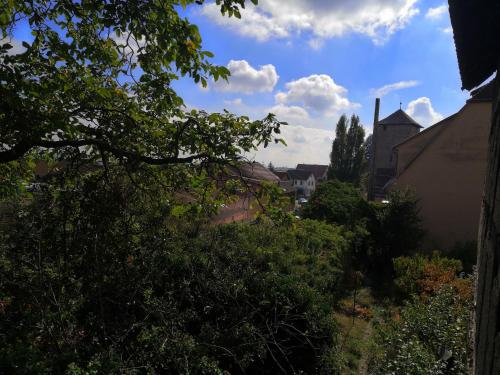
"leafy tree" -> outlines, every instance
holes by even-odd
[[[228,79],[229,71],[225,68],[212,65],[209,60],[214,55],[202,49],[202,41],[197,27],[179,14],[179,9],[204,2],[195,0],[109,1],[94,0],[78,1],[37,1],[3,1],[0,13],[0,164],[17,160],[31,151],[51,152],[59,160],[78,156],[107,163],[116,162],[130,167],[145,163],[151,165],[207,164],[240,159],[242,153],[262,144],[266,146],[279,131],[279,123],[272,114],[259,121],[251,121],[246,117],[238,117],[227,112],[211,114],[195,110],[185,113],[182,100],[172,88],[172,82],[182,76],[190,77],[205,87],[211,79]],[[239,17],[245,0],[217,0],[224,15]],[[31,40],[22,41],[23,52],[14,52],[15,31],[23,23],[28,23],[31,30]]]
[[[62,185],[52,184],[28,201],[14,205],[0,231],[0,369],[8,374],[63,373],[77,374],[86,373],[118,374],[125,373],[152,374],[170,373],[219,374],[336,373],[338,356],[337,343],[338,334],[332,311],[343,275],[343,257],[348,248],[341,229],[322,223],[305,220],[288,229],[265,223],[196,228],[190,221],[178,217],[171,196],[160,201],[111,171],[106,181],[102,169],[78,179],[61,178]]]
[[[358,116],[352,115],[350,122],[345,115],[342,115],[337,123],[336,132],[336,136],[332,145],[332,151],[330,155],[330,165],[328,175],[330,179],[335,178],[345,182],[350,182],[358,184],[360,180],[366,156],[364,140],[365,132],[361,124]]]
[[[374,202],[370,203],[371,209],[367,219],[367,228],[371,235],[370,251],[371,255],[370,265],[372,269],[371,273],[376,276],[387,281],[392,281],[393,273],[392,259],[402,256],[412,255],[417,252],[424,236],[424,232],[419,215],[418,201],[414,194],[410,191],[401,191],[397,190],[392,192],[388,196],[388,203],[382,203]]]
[[[352,226],[365,217],[368,211],[368,204],[363,198],[359,190],[350,183],[342,182],[335,180],[329,180],[322,184],[319,184],[306,205],[304,207],[302,213],[302,217],[325,221],[332,224]]]

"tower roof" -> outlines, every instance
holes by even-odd
[[[421,128],[423,127],[414,120],[406,113],[401,109],[399,109],[392,114],[377,123],[380,125],[413,125]]]

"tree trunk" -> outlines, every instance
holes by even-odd
[[[500,296],[500,186],[499,182],[500,176],[500,90],[499,79],[496,77],[495,88],[495,93],[493,101],[492,125],[490,134],[488,164],[486,177],[479,237],[478,268],[478,277],[476,293],[476,331],[475,336],[474,375],[500,375],[500,312],[499,308]]]

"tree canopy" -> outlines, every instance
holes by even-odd
[[[280,124],[272,114],[257,122],[228,113],[208,113],[197,110],[185,111],[182,98],[172,89],[172,82],[182,76],[190,77],[196,82],[206,87],[211,80],[228,79],[229,71],[210,62],[213,53],[203,50],[199,28],[181,16],[182,8],[199,5],[204,1],[184,0],[130,0],[104,1],[98,0],[64,1],[32,0],[23,2],[3,1],[0,16],[0,164],[16,160],[32,150],[55,151],[58,157],[69,152],[105,160],[110,157],[121,163],[175,164],[217,162],[221,160],[236,160],[245,152],[269,143],[279,131]],[[223,15],[240,17],[240,11],[245,5],[245,0],[216,0]],[[31,40],[21,41],[15,39],[17,27],[27,23],[31,30]]]
[[[329,178],[335,178],[345,182],[359,183],[362,171],[365,161],[365,147],[364,143],[365,131],[361,124],[358,116],[352,115],[350,121],[346,115],[342,115],[337,123],[336,132],[336,136],[332,144],[332,150],[330,156],[330,165],[328,173]]]

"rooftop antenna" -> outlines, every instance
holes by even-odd
[[[400,111],[402,108],[402,102],[400,102]]]

